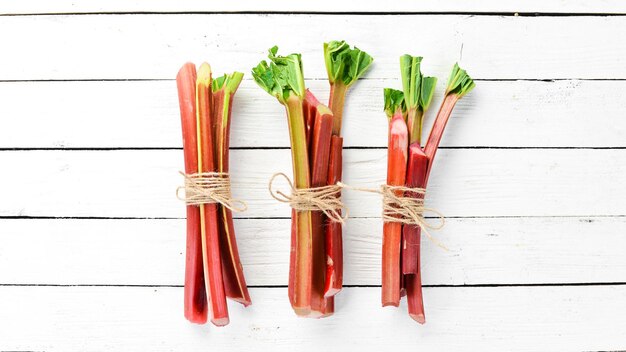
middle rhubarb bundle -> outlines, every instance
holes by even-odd
[[[296,189],[305,191],[336,185],[342,178],[342,155],[343,139],[341,135],[343,108],[347,90],[370,66],[373,60],[368,54],[341,41],[333,41],[324,44],[324,56],[330,84],[329,106],[320,103],[311,91],[305,88],[301,54],[277,55],[277,46],[269,50],[269,62],[264,60],[251,70],[257,84],[285,106],[289,128],[293,169],[294,185]],[[342,289],[343,277],[342,229],[340,221],[332,221],[321,209],[311,210],[292,206],[292,217],[288,294],[291,305],[298,316],[317,318],[331,316],[334,312],[334,296]],[[341,197],[338,189],[336,197]]]

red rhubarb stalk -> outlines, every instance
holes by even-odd
[[[211,318],[211,322],[217,326],[227,325],[229,321],[228,310],[224,288],[220,254],[218,218],[217,211],[217,204],[200,204],[200,217],[205,281],[209,303]],[[196,88],[196,101],[198,152],[198,172],[216,172],[214,156],[211,108],[211,68],[206,62],[199,67]]]
[[[221,204],[219,208],[220,222],[220,243],[225,292],[227,297],[246,306],[251,303],[250,296],[248,291],[238,250],[233,221],[232,211]],[[216,137],[216,145],[217,171],[224,173],[229,173],[229,146],[230,126],[233,97],[243,77],[243,73],[236,72],[217,78],[213,82],[213,109]]]
[[[326,273],[325,296],[331,298],[341,290],[343,282],[343,259],[342,236],[342,225],[337,222],[328,222],[326,229]],[[342,177],[342,158],[343,138],[334,134],[331,138],[328,179],[326,184],[333,185],[340,181]]]
[[[333,116],[331,110],[319,102],[311,92],[307,89],[304,104],[304,109],[314,116],[313,128],[309,151],[311,178],[311,187],[321,187],[327,185],[327,178],[332,130]],[[311,317],[319,317],[331,314],[327,309],[327,300],[324,295],[325,289],[326,259],[325,242],[325,216],[323,212],[319,211],[311,211],[312,225],[312,282],[311,305]]]
[[[252,70],[253,77],[259,86],[271,95],[275,97],[286,107],[290,136],[293,170],[295,187],[299,189],[310,188],[309,162],[306,135],[306,122],[304,118],[303,103],[305,95],[305,88],[300,54],[292,54],[285,56],[276,56],[278,47],[272,47],[269,54],[270,63],[263,61]],[[293,273],[290,277],[289,285],[294,287],[288,290],[294,296],[289,298],[295,313],[300,316],[308,316],[311,310],[312,260],[312,238],[311,211],[293,211],[296,229],[295,238],[295,251],[293,267]]]
[[[475,87],[475,83],[465,70],[461,69],[457,64],[455,64],[448,82],[446,91],[446,95],[438,113],[424,149],[425,154],[430,159],[429,173],[438,147],[448,120],[457,101],[467,94]]]
[[[404,282],[407,294],[407,298],[409,315],[419,323],[424,324],[425,318],[421,285],[420,253],[421,227],[414,225],[403,225],[402,269],[404,276]],[[429,160],[426,156],[417,142],[412,144],[409,149],[409,155],[406,185],[412,188],[426,188],[426,175],[428,168]],[[406,196],[422,198],[423,194],[406,194]]]
[[[444,100],[438,113],[423,152],[418,144],[411,148],[407,180],[409,187],[415,187],[426,188],[436,151],[438,147],[446,124],[457,101],[474,88],[475,84],[466,71],[461,69],[455,64],[449,80]],[[416,241],[417,246],[413,247],[408,246],[410,255],[415,255],[416,259],[411,259],[417,267],[417,274],[405,275],[409,315],[419,323],[423,324],[425,320],[422,289],[421,273],[420,234],[421,228],[414,226],[404,227],[414,234],[410,241]],[[431,100],[424,97],[425,101],[420,100],[420,104],[425,103],[424,111],[428,106]]]
[[[345,100],[348,89],[367,71],[373,62],[373,58],[365,52],[355,47],[351,48],[345,41],[332,41],[324,44],[324,56],[330,87],[329,107],[333,115],[333,126],[332,131],[333,137],[341,138],[342,120]],[[332,297],[342,289],[343,279],[342,230],[341,224],[330,222],[326,229],[326,244],[327,267],[325,296]],[[337,158],[336,151],[341,157],[341,150],[335,150],[330,153],[335,156],[335,160],[331,159],[328,172],[329,176],[329,184],[335,184],[341,180],[342,172],[341,158]],[[335,143],[333,148],[342,147],[342,140]]]
[[[428,159],[424,154],[420,146],[424,114],[431,103],[437,81],[436,77],[424,77],[421,72],[421,65],[422,57],[414,57],[410,55],[403,55],[400,59],[400,63],[404,97],[407,111],[407,124],[410,137],[409,162],[406,182],[408,187],[414,187],[424,188],[428,164]],[[405,225],[403,229],[402,250],[402,274],[418,274],[417,258],[419,254],[419,227],[412,225]],[[421,194],[409,194],[405,195],[421,197]]]
[[[402,273],[406,275],[409,274],[418,274],[417,257],[419,253],[420,238],[419,240],[420,227],[415,225],[405,225],[403,228],[402,259]],[[429,161],[419,145],[414,143],[409,146],[409,152],[406,182],[406,186],[412,188],[425,188],[426,184],[426,175],[428,168]],[[423,194],[416,193],[414,194],[404,194],[408,197],[423,198]]]
[[[394,186],[404,186],[406,174],[408,141],[408,132],[403,113],[404,100],[402,91],[390,89],[385,89],[385,110],[389,119],[387,185]],[[401,277],[400,263],[402,224],[397,222],[385,222],[383,226],[382,267],[382,306],[398,306],[400,299]],[[403,195],[400,191],[396,195]]]
[[[191,322],[201,324],[207,322],[207,299],[204,280],[200,224],[200,211],[197,206],[187,205],[186,210],[187,215],[186,225],[187,229],[186,240],[186,252],[184,298],[184,315]],[[198,173],[197,137],[196,126],[195,86],[196,82],[196,69],[194,64],[186,63],[177,74],[177,83],[182,127],[185,171],[188,175]]]

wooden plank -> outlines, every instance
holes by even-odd
[[[231,325],[221,329],[190,324],[182,317],[182,288],[98,287],[0,287],[0,309],[4,317],[0,322],[0,350],[90,351],[114,350],[187,351],[226,350],[250,350],[293,351],[295,345],[299,351],[340,350],[374,350],[414,348],[423,351],[458,351],[470,348],[482,351],[579,351],[618,350],[626,347],[626,286],[589,286],[585,287],[501,287],[479,288],[426,288],[424,292],[428,324],[419,326],[409,318],[404,304],[399,309],[379,307],[379,288],[350,288],[337,298],[337,314],[332,318],[317,320],[297,318],[289,307],[286,289],[251,289],[253,305],[246,309],[234,304],[230,305]]]
[[[177,95],[174,81],[89,82],[20,82],[0,83],[0,96],[4,102],[0,106],[0,116],[9,117],[0,120],[0,148],[182,148]],[[626,101],[626,96],[614,93],[626,90],[626,81],[577,81],[548,82],[526,81],[478,81],[478,87],[459,103],[442,141],[444,147],[488,146],[494,147],[626,147],[626,119],[621,118]],[[232,137],[232,147],[289,147],[289,141],[284,108],[249,80],[245,80],[235,98]],[[344,121],[345,146],[386,147],[386,121],[382,109],[382,88],[387,87],[400,87],[401,83],[394,79],[383,80],[371,79],[360,82],[348,97]],[[309,80],[307,86],[326,102],[328,94],[328,83],[323,80]],[[425,122],[427,132],[431,124],[445,88],[442,79],[432,109]],[[35,95],[39,104],[30,104]]]
[[[439,152],[427,198],[427,204],[449,216],[563,216],[626,215],[626,205],[623,201],[626,191],[626,183],[620,182],[626,174],[626,149],[595,150],[489,149],[444,149]],[[5,169],[4,182],[0,184],[0,216],[37,216],[156,217],[181,218],[185,216],[183,203],[174,196],[176,188],[181,184],[182,150],[59,151],[0,151],[0,164]],[[267,182],[275,172],[291,173],[290,150],[232,150],[233,196],[248,201],[249,209],[238,217],[289,217],[288,204],[278,202],[269,195]],[[351,186],[376,188],[385,181],[386,173],[386,149],[344,151],[344,181]],[[346,190],[343,195],[352,217],[380,217],[381,198],[375,194]],[[287,184],[279,179],[274,187],[286,190]]]
[[[626,174],[625,149],[594,150],[554,150],[446,149],[439,151],[427,197],[427,204],[449,216],[565,216],[626,215],[626,205],[623,201],[626,191],[626,183],[621,181]],[[0,184],[0,216],[174,217],[184,218],[184,206],[174,195],[176,188],[181,184],[182,150],[59,151],[0,151],[0,164],[5,169],[4,182]],[[238,217],[289,217],[288,204],[278,202],[269,195],[267,182],[275,172],[284,172],[290,175],[291,165],[290,150],[232,150],[233,196],[248,201],[249,209]],[[344,180],[348,185],[375,188],[384,182],[386,173],[386,149],[370,150],[345,150],[344,157]],[[343,198],[353,217],[379,217],[380,197],[375,194],[347,190]],[[286,183],[279,180],[274,187],[285,189]]]
[[[351,13],[388,12],[396,13],[415,12],[461,12],[484,13],[500,12],[505,13],[525,12],[536,13],[626,13],[626,7],[623,2],[615,0],[608,0],[590,3],[586,1],[578,0],[565,2],[556,0],[499,1],[495,0],[485,0],[478,2],[471,2],[459,0],[453,0],[442,2],[434,0],[414,1],[396,1],[385,3],[373,0],[365,0],[359,1],[358,5],[350,2],[335,2],[327,0],[321,0],[313,3],[296,1],[274,0],[261,2],[249,0],[222,2],[201,2],[189,0],[176,1],[168,0],[159,0],[147,2],[136,0],[127,1],[119,0],[111,0],[104,2],[99,2],[79,0],[63,0],[54,2],[30,0],[23,0],[18,2],[4,2],[0,8],[0,14],[75,13],[92,13],[105,12],[109,13],[124,12],[228,12],[249,11],[272,12],[347,12]]]
[[[545,79],[568,78],[603,79],[626,79],[626,42],[617,28],[626,27],[626,16],[597,17],[514,17],[458,15],[452,16],[420,15],[394,16],[341,15],[198,15],[167,15],[7,16],[0,23],[0,33],[21,33],[3,39],[3,63],[0,67],[0,80],[91,79],[172,79],[181,64],[188,60],[210,60],[217,71],[238,69],[246,73],[266,56],[267,49],[278,44],[284,53],[296,51],[303,53],[306,78],[326,78],[322,55],[322,40],[345,39],[371,53],[377,60],[369,78],[398,77],[398,57],[405,52],[426,56],[425,70],[445,80],[454,62],[458,60],[477,79]],[[303,24],[307,24],[307,30],[297,35],[286,35]]]
[[[445,229],[431,233],[449,247],[446,252],[424,238],[423,259],[423,283],[428,285],[531,284],[621,282],[626,276],[626,258],[623,254],[625,217],[598,218],[538,218],[448,219]],[[146,220],[5,219],[0,221],[0,267],[12,269],[0,271],[0,284],[95,285],[183,285],[184,270],[185,220],[150,219]],[[290,219],[237,219],[235,223],[241,256],[249,286],[287,285]],[[381,219],[349,219],[344,229],[345,285],[380,285]]]

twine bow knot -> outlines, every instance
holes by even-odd
[[[331,221],[338,222],[343,224],[348,215],[348,210],[339,197],[339,193],[343,187],[339,184],[311,188],[301,189],[296,188],[288,176],[283,173],[276,173],[271,178],[268,185],[269,191],[273,198],[282,203],[288,203],[290,207],[298,211],[322,211]],[[277,177],[281,177],[286,180],[290,188],[290,195],[278,190],[274,190],[273,183]],[[345,215],[342,216],[341,209],[345,209]]]

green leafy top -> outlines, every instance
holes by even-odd
[[[435,77],[424,77],[421,72],[421,65],[422,57],[414,57],[405,53],[400,59],[401,72],[403,88],[407,109],[419,109],[423,111],[427,110],[432,100],[437,80]]]
[[[348,87],[361,77],[368,69],[374,60],[370,55],[356,47],[352,48],[344,41],[332,41],[324,44],[324,54],[326,67],[330,84],[333,84],[338,81],[342,83]]]
[[[222,76],[213,79],[212,90],[214,92],[219,91],[217,90],[225,89],[229,92],[235,92],[242,80],[244,74],[240,72],[234,72],[231,74],[225,74]]]
[[[287,100],[292,94],[303,100],[305,93],[305,89],[302,62],[300,54],[290,54],[286,56],[276,56],[279,47],[275,46],[269,50],[269,63],[264,60],[252,69],[252,76],[258,85],[271,95],[275,96],[281,103],[285,104]]]
[[[427,110],[432,100],[436,86],[437,78],[428,76],[429,77],[423,77],[421,86],[420,95],[420,100],[419,105],[422,110],[425,111]]]
[[[446,90],[446,94],[457,94],[460,98],[471,91],[475,87],[475,83],[465,70],[461,69],[458,65],[458,63],[455,63],[450,76]]]
[[[388,118],[393,118],[392,117],[399,108],[404,112],[406,109],[404,93],[402,91],[390,88],[384,88],[384,110]]]

